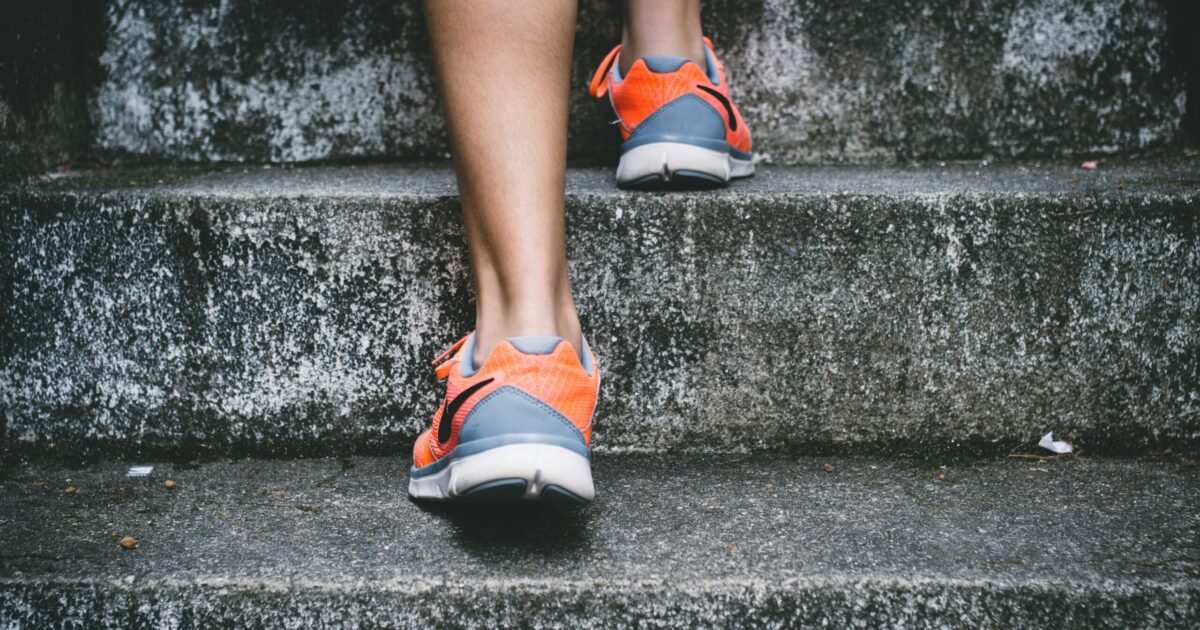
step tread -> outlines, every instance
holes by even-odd
[[[1200,157],[1183,155],[1145,160],[1106,160],[1093,170],[1082,169],[1076,161],[982,163],[978,162],[951,162],[920,165],[762,166],[754,177],[734,181],[728,188],[703,192],[665,193],[684,199],[709,196],[754,195],[926,195],[951,194],[1012,195],[1067,194],[1160,195],[1194,195],[1200,191]],[[135,192],[150,196],[195,196],[233,198],[258,197],[337,197],[449,196],[457,194],[449,163],[394,163],[365,165],[284,167],[278,166],[254,166],[125,168],[54,175],[24,189],[51,192]],[[567,195],[598,195],[630,199],[648,195],[616,189],[610,167],[569,168],[567,180]]]
[[[725,624],[975,624],[1135,626],[1179,625],[1200,612],[1200,549],[1194,531],[1200,502],[1200,469],[1176,456],[1127,460],[925,462],[853,458],[691,456],[599,456],[595,467],[600,497],[585,511],[485,507],[449,509],[411,503],[404,492],[407,462],[399,458],[354,457],[347,460],[241,460],[185,466],[159,463],[147,478],[126,478],[127,463],[105,463],[78,469],[31,463],[15,468],[0,485],[4,562],[0,563],[0,616],[35,625],[69,621],[89,626],[232,624],[534,625],[610,626],[637,622],[677,626]],[[117,544],[124,534],[138,539],[136,551]]]
[[[356,598],[387,593],[372,614],[382,614],[418,602],[535,591],[540,598],[581,593],[602,602],[635,592],[658,593],[660,606],[702,592],[716,604],[724,594],[752,591],[756,597],[821,596],[846,589],[875,604],[862,613],[904,619],[903,605],[941,604],[928,612],[994,622],[999,611],[975,608],[981,592],[1058,602],[1047,618],[1087,619],[1080,602],[1161,622],[1200,605],[1200,546],[1194,533],[1200,506],[1200,469],[1180,456],[1052,461],[995,459],[938,464],[921,461],[845,458],[624,455],[596,457],[597,502],[579,511],[475,507],[456,509],[416,504],[405,497],[406,458],[386,457],[337,459],[221,461],[197,465],[157,464],[148,477],[127,478],[128,463],[104,463],[76,469],[43,463],[17,465],[0,484],[4,560],[0,565],[0,617],[56,606],[50,593],[75,592],[71,610],[82,616],[115,594],[164,605],[179,593],[230,592],[263,599],[303,590]],[[853,599],[805,615],[853,615]],[[455,612],[470,622],[499,604]],[[126,551],[116,541],[127,534],[138,539],[137,549]],[[291,609],[256,611],[267,622]]]

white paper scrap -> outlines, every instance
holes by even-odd
[[[141,477],[148,476],[153,470],[153,466],[133,466],[129,468],[127,475],[129,477]]]
[[[1043,448],[1059,454],[1071,453],[1073,449],[1069,443],[1062,441],[1055,441],[1053,438],[1053,433],[1049,432],[1041,438],[1038,445]]]

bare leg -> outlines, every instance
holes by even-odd
[[[509,0],[428,0],[425,5],[449,128],[477,297],[475,362],[485,360],[494,345],[506,337],[522,335],[558,335],[581,349],[580,327],[567,275],[564,234],[564,195],[570,65],[576,15],[576,0],[513,1]]]
[[[704,69],[705,62],[700,15],[700,0],[624,0],[623,5],[624,21],[620,70],[627,73],[630,67],[639,57],[659,55],[690,58]]]

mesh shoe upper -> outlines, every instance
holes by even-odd
[[[620,75],[618,64],[620,45],[614,47],[602,61],[591,81],[590,93],[598,99],[607,95],[619,120],[622,139],[627,141],[639,126],[666,105],[688,95],[699,98],[716,112],[725,123],[725,139],[731,148],[744,153],[750,153],[752,149],[751,135],[740,112],[731,100],[724,68],[711,49],[711,42],[705,37],[705,47],[709,68],[703,69],[690,60],[669,71],[656,71],[646,59],[637,59],[624,76]]]
[[[515,395],[543,408],[546,414],[570,423],[573,434],[582,439],[584,446],[589,445],[599,386],[599,370],[590,348],[586,349],[588,368],[581,362],[574,348],[563,339],[541,352],[525,352],[508,339],[497,344],[483,364],[473,371],[470,359],[473,350],[472,335],[466,335],[434,361],[438,377],[447,381],[446,396],[434,415],[431,428],[420,435],[414,446],[414,466],[420,468],[436,461],[451,452],[458,445],[464,424],[480,404],[504,394]],[[480,418],[471,422],[492,422],[490,418]]]

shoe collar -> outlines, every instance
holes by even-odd
[[[433,360],[436,375],[440,379],[447,378],[456,363],[459,367],[459,374],[463,377],[469,377],[475,374],[481,366],[476,366],[473,358],[476,340],[475,331],[464,336]],[[530,335],[526,336],[509,337],[504,340],[512,345],[521,353],[533,355],[550,355],[564,339],[556,336]],[[594,365],[591,349],[585,337],[581,337],[583,349],[580,365],[589,376],[593,375]]]
[[[620,72],[619,57],[621,46],[617,44],[603,59],[592,79],[589,86],[589,91],[593,97],[602,98],[608,92],[610,80],[614,84],[620,84],[623,78]],[[703,38],[706,62],[705,74],[713,85],[720,85],[720,67],[712,48],[712,41],[707,37]]]

